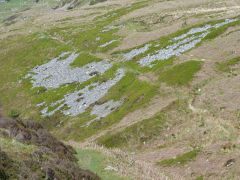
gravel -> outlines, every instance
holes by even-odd
[[[96,75],[97,74],[90,74],[93,72],[97,72],[101,74],[105,73],[104,72],[112,67],[112,65],[108,60],[104,60],[100,62],[93,62],[79,68],[73,68],[69,65],[80,55],[74,52],[72,53],[66,52],[68,53],[63,53],[58,57],[53,59],[49,62],[40,66],[36,66],[25,78],[29,78],[33,79],[31,81],[33,85],[33,88],[38,87],[44,87],[48,89],[54,89],[60,87],[61,85],[75,82],[79,82],[81,83],[86,81],[90,79]],[[62,60],[66,55],[70,55],[68,57]]]

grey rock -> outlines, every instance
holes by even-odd
[[[152,44],[146,44],[145,46],[138,49],[134,49],[128,53],[124,54],[124,59],[129,60],[130,60],[139,55],[144,53],[148,50],[151,45]]]
[[[38,87],[45,87],[48,89],[54,89],[59,87],[64,84],[76,82],[80,82],[81,83],[88,80],[94,76],[89,75],[95,71],[100,72],[98,73],[103,74],[104,72],[112,67],[112,65],[108,60],[104,60],[99,62],[93,62],[79,68],[73,68],[69,65],[80,55],[74,52],[70,54],[69,52],[65,52],[67,53],[63,53],[58,57],[53,59],[47,63],[40,66],[36,66],[25,78],[29,78],[33,79],[31,81],[33,85],[33,88]],[[70,55],[65,59],[61,60],[65,55]]]
[[[112,40],[108,42],[106,42],[106,43],[99,46],[100,47],[106,47],[111,44],[117,41],[118,40]]]
[[[142,66],[147,66],[152,67],[154,66],[153,62],[155,61],[162,60],[166,60],[174,56],[178,56],[194,47],[203,40],[203,38],[207,36],[211,31],[209,30],[216,29],[230,23],[237,21],[239,19],[232,19],[230,20],[228,19],[224,21],[224,22],[213,25],[208,24],[202,27],[197,28],[193,28],[186,33],[176,37],[169,41],[170,43],[171,44],[166,47],[156,51],[155,53],[149,54],[141,59],[137,62]],[[147,51],[149,47],[148,44],[144,47],[139,49],[135,49],[128,53],[124,55],[125,60],[130,60],[132,59],[139,54]],[[158,47],[157,45],[154,47]]]

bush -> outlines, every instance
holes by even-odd
[[[72,6],[68,6],[67,10],[70,10],[74,8]]]
[[[16,118],[19,117],[20,113],[18,110],[13,109],[12,108],[8,114],[8,117],[12,118]]]

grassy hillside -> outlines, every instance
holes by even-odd
[[[96,173],[103,179],[156,179],[159,175],[163,179],[224,179],[239,179],[239,147],[239,81],[239,39],[240,35],[239,2],[235,0],[227,1],[220,0],[192,1],[128,0],[122,1],[118,0],[66,1],[17,1],[0,3],[0,56],[0,114],[14,118],[36,121],[57,137],[69,144],[74,144],[77,150],[78,165]],[[17,149],[27,156],[38,147],[14,142],[10,139],[3,137],[0,142],[3,152],[10,148],[14,153]],[[117,170],[103,170],[109,166],[117,167]],[[133,173],[125,169],[126,165]],[[91,149],[93,143],[96,148]]]

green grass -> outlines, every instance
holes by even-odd
[[[85,52],[82,53],[76,58],[74,62],[70,64],[71,66],[76,67],[81,67],[89,63],[94,62],[98,62],[102,60],[102,59],[96,57],[89,54]]]
[[[133,111],[147,103],[157,92],[157,87],[151,85],[146,82],[139,81],[134,73],[128,72],[116,85],[112,87],[104,97],[97,102],[103,103],[109,100],[113,99],[114,101],[123,100],[123,104],[113,113],[112,113],[105,118],[99,121],[96,121],[87,128],[85,126],[87,122],[94,118],[90,114],[91,107],[87,109],[87,111],[79,116],[74,118],[74,122],[71,122],[71,127],[65,129],[64,133],[59,134],[60,137],[66,139],[73,139],[77,141],[81,141],[88,137],[101,131],[118,122],[128,113]]]
[[[36,146],[32,145],[27,145],[19,142],[13,139],[9,138],[2,137],[0,134],[0,142],[1,148],[2,150],[7,152],[12,158],[23,159],[25,158],[23,157],[29,156],[32,151],[36,150]]]
[[[199,177],[194,180],[203,180],[203,176],[199,176]]]
[[[42,32],[34,35],[28,36],[11,37],[2,41],[2,48],[0,51],[0,63],[1,65],[0,74],[3,78],[0,79],[0,91],[1,95],[0,100],[3,105],[5,116],[12,109],[18,109],[22,117],[28,117],[41,122],[48,130],[59,130],[57,126],[62,120],[67,126],[69,121],[72,125],[60,136],[82,140],[102,130],[119,121],[123,116],[148,102],[156,93],[156,87],[148,84],[137,79],[138,74],[129,68],[126,73],[126,75],[122,80],[109,90],[108,94],[99,101],[105,102],[111,99],[118,100],[123,99],[124,101],[123,106],[121,107],[114,113],[105,118],[102,123],[97,122],[92,124],[89,128],[81,127],[94,117],[89,114],[91,107],[84,114],[77,116],[72,124],[71,119],[58,112],[52,116],[44,118],[39,115],[41,115],[40,110],[44,107],[36,107],[36,104],[44,102],[48,105],[63,98],[65,94],[73,92],[77,89],[81,89],[93,82],[97,82],[101,83],[113,78],[116,71],[119,67],[126,67],[121,64],[116,64],[102,75],[98,75],[81,84],[77,83],[73,83],[66,86],[62,86],[57,89],[47,90],[44,88],[36,88],[32,89],[32,85],[29,79],[23,80],[21,83],[17,82],[21,79],[34,67],[45,63],[61,54],[62,52],[73,51],[72,47],[59,42],[50,38],[39,39],[38,37],[42,35]],[[80,66],[93,61],[99,61],[100,59],[85,52],[83,52],[76,61],[73,62],[72,66]],[[52,110],[57,107],[52,107],[48,110]]]
[[[119,41],[112,44],[104,48],[100,48],[99,46],[114,39],[119,39],[120,37],[114,34],[118,31],[114,30],[109,32],[100,32],[104,27],[112,23],[116,19],[129,12],[142,7],[142,3],[136,3],[129,7],[119,9],[115,12],[119,15],[112,19],[101,21],[96,20],[91,23],[84,23],[79,26],[79,25],[67,27],[51,29],[44,33],[38,33],[34,35],[28,36],[11,37],[2,41],[0,53],[1,54],[0,61],[1,67],[0,74],[2,77],[0,81],[0,91],[3,96],[0,97],[0,101],[4,104],[4,111],[6,115],[12,108],[20,110],[22,116],[28,117],[32,117],[37,120],[44,122],[46,120],[40,117],[39,109],[33,105],[44,101],[48,104],[60,99],[67,93],[72,92],[76,87],[81,88],[93,82],[103,82],[112,77],[115,69],[114,68],[107,72],[103,75],[99,75],[85,83],[79,86],[79,84],[72,84],[67,87],[60,87],[59,89],[47,91],[43,88],[39,88],[31,89],[31,84],[29,80],[24,80],[20,85],[18,82],[28,71],[37,65],[43,64],[62,53],[68,51],[78,51],[82,52],[76,60],[71,65],[75,67],[79,67],[94,61],[100,61],[100,59],[94,56],[91,52],[105,52],[117,46]],[[64,41],[70,41],[67,46],[59,41],[51,39],[50,36],[58,37]],[[51,121],[51,124],[47,117],[47,123],[52,125],[47,127],[55,126],[62,119]],[[38,38],[44,34],[45,38],[41,39]],[[101,37],[99,41],[95,41],[97,37]],[[57,117],[62,117],[60,113]],[[11,89],[9,86],[11,83]],[[29,108],[23,108],[27,106]]]
[[[18,82],[30,70],[37,65],[40,65],[47,62],[51,59],[56,57],[63,52],[66,52],[70,50],[69,46],[63,45],[56,41],[51,39],[38,39],[39,34],[28,36],[15,36],[1,41],[0,60],[1,67],[0,72],[1,79],[0,80],[0,95],[1,93],[0,101],[3,105],[4,111],[4,115],[7,116],[7,113],[12,109],[18,109],[21,114],[26,117],[32,116],[36,120],[40,120],[39,113],[37,113],[37,108],[33,104],[34,100],[38,95],[43,93],[43,88],[33,90],[31,89],[32,85],[29,80],[24,80],[21,84]]]
[[[14,13],[12,10],[15,10],[15,13],[20,11],[30,7],[34,4],[33,3],[31,0],[25,0],[24,3],[20,3],[22,2],[18,0],[9,0],[11,1],[7,2],[0,3],[0,13],[1,11],[0,17],[0,21],[1,21],[8,17],[9,16],[13,15]]]
[[[36,4],[34,0],[9,0],[11,1],[7,2],[0,3],[0,22],[5,19],[14,14],[22,11],[28,8],[30,8]],[[56,1],[54,0],[45,0],[44,2],[51,6],[52,8],[56,3]],[[39,4],[42,2],[40,1],[38,4]],[[46,6],[45,7],[46,9]]]
[[[121,39],[121,37],[115,34],[118,30],[119,29],[117,29],[110,31],[105,32],[101,32],[105,27],[111,24],[112,23],[107,21],[105,22],[99,22],[95,21],[97,22],[92,22],[84,24],[72,26],[73,25],[62,28],[55,28],[48,31],[48,32],[51,36],[56,37],[65,41],[65,42],[69,41],[69,45],[73,47],[77,51],[81,51],[94,53],[99,52],[106,52],[116,47],[119,43]],[[102,45],[108,42],[109,42],[113,40],[117,40],[117,41],[105,47],[99,47]]]
[[[216,21],[210,21],[206,23],[198,25],[195,25],[191,27],[185,28],[187,29],[180,30],[167,36],[161,37],[161,38],[156,40],[150,41],[142,45],[129,49],[121,51],[116,51],[111,54],[119,58],[122,58],[122,54],[128,53],[129,52],[134,49],[137,49],[143,47],[147,44],[152,44],[148,51],[137,56],[132,60],[130,61],[134,61],[136,62],[140,59],[148,55],[149,54],[153,54],[158,50],[162,48],[164,48],[176,42],[170,42],[173,38],[181,35],[187,33],[190,29],[194,28],[201,27],[205,26],[207,24],[211,24],[213,25],[222,22],[226,20],[220,20]],[[235,26],[240,24],[240,20],[238,20],[238,21],[227,24],[217,29],[212,29],[210,33],[199,43],[195,46],[195,48],[201,45],[204,41],[213,39],[214,38],[220,35],[226,31],[229,27]],[[158,45],[157,47],[155,46]]]
[[[133,125],[128,127],[122,131],[114,134],[108,134],[99,138],[97,142],[101,145],[103,145],[108,148],[113,148],[126,146],[131,145],[136,145],[140,146],[144,144],[143,143],[148,141],[159,135],[162,131],[164,127],[165,120],[164,115],[158,115],[154,117],[149,119],[146,119]]]
[[[31,89],[32,87],[30,80],[23,80],[21,84],[17,82],[22,78],[35,66],[43,64],[56,57],[63,52],[72,51],[81,52],[79,56],[71,65],[74,67],[81,67],[88,63],[102,60],[96,57],[96,54],[106,52],[118,46],[121,41],[122,37],[116,34],[118,29],[106,32],[101,32],[106,26],[117,25],[116,20],[125,15],[133,11],[147,6],[148,1],[143,1],[132,4],[131,6],[120,8],[98,17],[91,22],[85,22],[64,27],[59,27],[51,29],[28,36],[11,36],[1,41],[0,58],[0,77],[0,101],[3,106],[3,111],[5,116],[12,109],[19,109],[20,116],[34,119],[43,123],[47,128],[52,130],[57,134],[59,129],[57,126],[62,120],[64,122],[63,133],[59,134],[60,138],[81,140],[99,132],[120,121],[126,114],[135,110],[140,107],[144,106],[157,92],[157,86],[150,85],[149,83],[138,80],[138,76],[149,71],[153,71],[160,76],[160,80],[171,85],[186,85],[192,80],[194,73],[198,71],[200,67],[200,62],[189,62],[178,65],[165,71],[162,71],[173,64],[174,57],[165,61],[160,61],[151,69],[147,67],[140,67],[136,60],[150,53],[154,53],[157,49],[169,45],[169,40],[173,37],[180,35],[188,31],[190,28],[180,31],[168,36],[155,41],[150,41],[153,45],[147,53],[138,56],[135,60],[121,63],[115,63],[113,67],[102,75],[98,75],[81,84],[77,83],[73,83],[67,86],[63,86],[54,90],[47,90],[44,88],[37,88]],[[43,118],[40,115],[41,108],[35,105],[44,102],[48,105],[62,98],[66,94],[81,89],[94,82],[102,83],[114,77],[115,70],[120,67],[127,68],[126,76],[114,86],[109,91],[99,102],[102,103],[112,99],[116,101],[123,100],[123,105],[104,119],[94,122],[87,128],[83,126],[90,120],[94,118],[90,113],[92,107],[89,107],[86,112],[74,118],[65,116],[58,112],[51,117]],[[118,40],[118,41],[104,48],[98,47],[112,40]],[[159,43],[161,47],[153,47]],[[44,35],[44,39],[39,39],[42,35]],[[71,19],[63,19],[63,21],[72,20]],[[60,41],[50,38],[54,37]],[[48,109],[52,110],[58,106]]]
[[[106,14],[96,17],[93,22],[89,22],[78,24],[77,25],[58,28],[59,27],[49,30],[48,33],[52,36],[57,37],[66,41],[70,41],[69,45],[75,49],[79,51],[87,51],[93,53],[103,53],[113,49],[118,46],[122,38],[122,37],[116,34],[119,29],[115,29],[110,31],[103,32],[101,31],[110,25],[119,25],[113,22],[118,19],[122,16],[127,14],[135,10],[146,6],[147,1],[142,1],[144,2],[139,2],[135,3],[128,7],[124,7],[110,12]],[[117,40],[106,47],[99,47],[102,45],[113,40]],[[96,39],[99,38],[99,40]]]
[[[111,163],[112,159],[109,157],[105,155],[100,152],[93,150],[87,150],[77,149],[77,154],[76,156],[78,160],[78,164],[79,164],[81,168],[88,169],[95,173],[97,173],[100,177],[101,179],[106,180],[126,180],[130,178],[125,178],[118,176],[116,172],[114,171],[108,171],[103,169],[110,165],[111,165]]]
[[[176,166],[183,165],[195,159],[199,151],[200,150],[195,149],[191,151],[177,156],[176,158],[164,160],[157,163],[157,165],[161,166],[165,166],[167,167],[172,166]]]
[[[109,133],[97,139],[97,143],[104,146],[108,148],[126,148],[129,150],[133,151],[138,150],[142,148],[144,148],[144,142],[147,143],[153,140],[155,140],[162,136],[167,126],[166,124],[170,125],[167,122],[167,120],[171,119],[172,112],[187,113],[187,102],[184,100],[178,100],[173,102],[168,105],[168,106],[161,110],[158,114],[151,118],[147,119],[145,119],[130,126],[121,131],[116,133],[114,132]],[[170,122],[170,123],[174,123],[176,125],[175,123],[180,123],[178,122]],[[161,147],[164,148],[165,146]]]
[[[211,31],[212,32],[208,34],[204,39],[205,40],[209,40],[213,39],[222,34],[230,27],[236,26],[240,24],[240,20],[237,20],[237,21],[227,24],[223,26],[221,26],[221,27]],[[213,24],[219,23],[222,21],[220,20],[218,21],[214,22],[216,23],[212,22],[211,23],[211,24],[215,23]],[[238,16],[237,18],[239,18]]]
[[[179,86],[188,85],[190,81],[192,81],[194,77],[195,76],[193,75],[201,69],[201,62],[199,61],[190,61],[180,64],[177,65],[172,68],[165,71],[161,73],[159,77],[159,81],[164,82],[165,82],[169,85],[177,85]]]
[[[122,16],[127,14],[135,10],[143,8],[147,6],[148,1],[144,0],[146,1],[142,1],[134,3],[129,6],[120,8],[116,10],[112,11],[109,12],[103,15],[96,17],[95,20],[104,21],[109,21],[111,22],[121,17]]]
[[[16,118],[19,117],[20,114],[18,110],[13,109],[12,108],[8,114],[8,117],[12,118]]]
[[[240,57],[235,57],[235,58],[222,62],[218,62],[216,63],[217,69],[218,71],[223,72],[231,72],[231,67],[239,63],[240,61]]]

